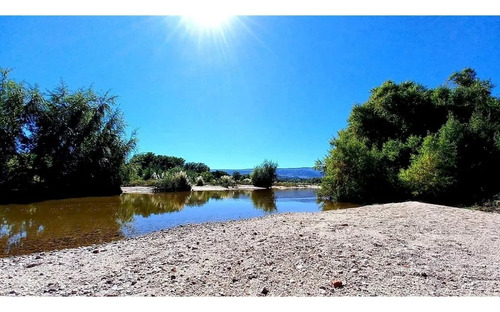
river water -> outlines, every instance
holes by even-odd
[[[288,190],[224,191],[206,191],[148,194],[123,194],[118,196],[77,198],[46,201],[22,205],[0,205],[0,257],[92,245],[136,236],[184,224],[235,220],[263,216],[267,214],[291,212],[314,212],[353,207],[357,205],[317,200],[316,189],[290,189]]]

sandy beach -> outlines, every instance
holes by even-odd
[[[226,188],[222,186],[212,185],[206,185],[204,186],[193,186],[191,191],[216,191],[239,190],[262,190],[266,189],[262,187],[258,187],[251,185],[237,185],[236,187]],[[121,187],[123,193],[140,193],[142,194],[153,193],[153,187],[135,186],[130,187]],[[305,188],[318,189],[321,187],[318,185],[306,185],[302,186],[273,186],[272,189],[282,190],[285,189],[301,189]]]

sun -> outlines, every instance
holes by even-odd
[[[213,12],[209,12],[205,14],[200,13],[195,15],[186,15],[182,17],[184,22],[202,30],[214,30],[222,28],[228,25],[234,16],[221,13]]]

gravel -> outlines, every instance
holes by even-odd
[[[404,202],[323,212],[275,214],[255,219],[181,226],[135,238],[104,244],[0,259],[0,295],[7,296],[496,296],[500,295],[500,214],[413,202]]]

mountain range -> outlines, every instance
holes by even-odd
[[[294,179],[298,178],[302,179],[319,178],[323,176],[321,172],[311,167],[303,167],[299,168],[277,168],[277,172],[278,178],[285,179]],[[223,171],[224,171],[231,175],[236,171],[242,174],[250,174],[254,169],[217,169]]]

